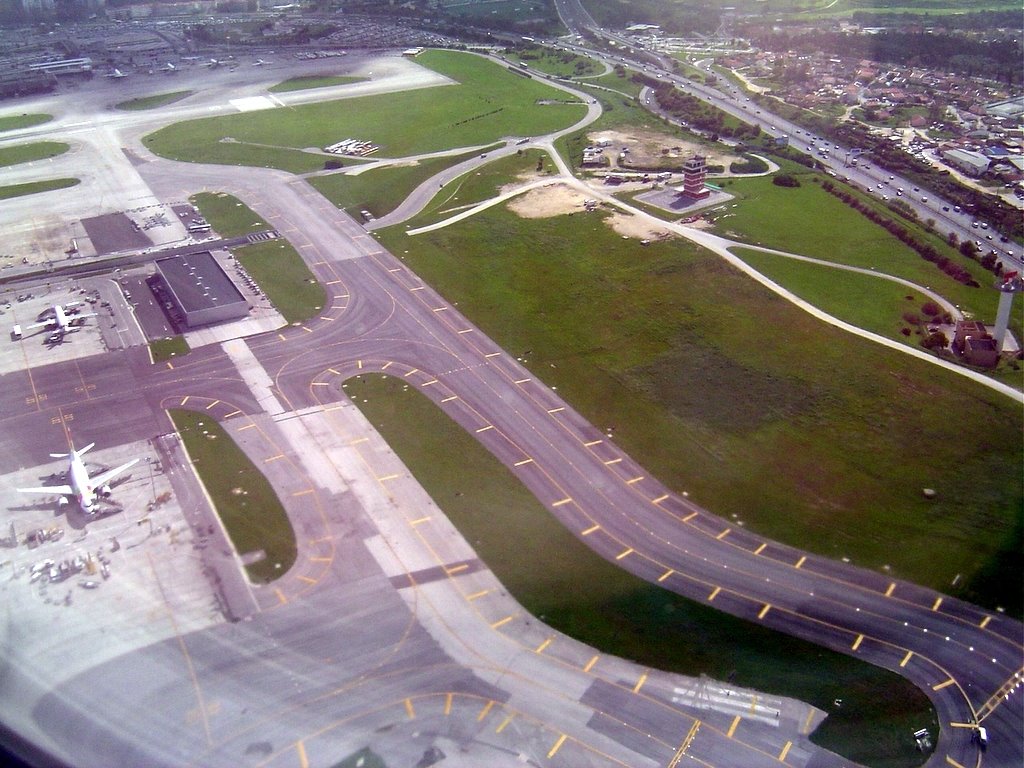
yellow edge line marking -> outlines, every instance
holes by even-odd
[[[498,356],[502,353],[500,352],[491,352],[493,353],[488,353],[483,356],[486,358],[490,358]]]
[[[758,619],[763,619],[765,615],[770,611],[771,605],[766,603],[761,610],[758,615]]]
[[[667,579],[675,573],[674,569],[670,569],[665,572],[658,578],[658,583],[662,582]]]
[[[755,555],[760,555],[760,554],[767,546],[766,542],[759,545],[759,546],[754,552]]]
[[[497,629],[512,621],[514,617],[513,615],[509,615],[504,618],[497,621],[491,624],[491,629]]]
[[[491,589],[485,589],[467,596],[466,597],[467,601],[472,601],[477,599],[489,593]]]
[[[494,428],[493,425],[488,425],[486,426],[475,430],[477,434],[478,433],[481,433],[490,430]]]
[[[461,564],[457,565],[450,568],[446,568],[446,573],[450,576],[458,573],[468,569],[470,567],[466,562]]]
[[[720,593],[721,587],[716,586],[714,590],[710,594],[707,601],[713,601],[716,596]]]
[[[586,447],[591,447],[602,443],[604,441],[600,439],[597,440],[596,440],[584,443],[585,448]]]
[[[885,593],[885,597],[890,597],[893,593],[897,583],[893,582],[889,584],[889,585]]]
[[[627,481],[627,484],[631,485],[641,481],[644,479],[644,476],[637,476]]]
[[[784,761],[790,750],[792,746],[792,741],[787,741],[779,755],[778,760],[780,762]]]
[[[299,760],[300,768],[308,768],[309,764],[303,741],[300,740],[296,742],[296,747]]]
[[[513,719],[514,715],[509,714],[506,717],[496,729],[495,732],[497,734],[502,732]]]
[[[396,473],[380,477],[378,479],[379,482],[383,482],[399,478],[401,475]]]
[[[318,580],[302,575],[297,575],[297,578],[300,580],[310,584],[316,584]]]
[[[732,738],[739,723],[741,719],[740,715],[736,715],[733,720],[726,734],[727,738]]]
[[[478,715],[477,718],[477,722],[481,722],[487,715],[493,707],[495,702],[493,700],[489,700]]]
[[[620,457],[614,459],[608,460],[603,463],[606,465],[613,465],[618,463],[624,460]]]
[[[566,498],[562,499],[553,503],[551,507],[559,507],[572,502],[571,496]]]
[[[950,727],[961,728],[965,728],[974,729],[978,727],[975,723],[971,723],[949,722]]]
[[[430,520],[432,518],[429,516],[425,516],[412,521],[410,523],[411,526],[415,526]]]
[[[514,466],[518,467],[533,462],[533,458],[528,458],[523,460],[522,460],[515,463]]]
[[[859,634],[853,643],[851,649],[855,651],[859,648],[864,638],[864,634]]]
[[[932,686],[933,691],[938,691],[943,689],[949,686],[954,684],[954,679],[950,678],[943,682]]]
[[[558,407],[553,409],[549,409],[547,412],[550,414],[554,414],[565,410],[565,408],[563,407]]]
[[[615,557],[616,560],[621,560],[629,555],[634,552],[634,549],[630,547],[625,550]]]
[[[633,693],[638,693],[645,683],[648,677],[648,672],[643,672],[640,677],[636,683],[633,689]]]
[[[598,660],[600,655],[594,655],[587,663],[582,670],[586,673],[589,673]]]
[[[900,663],[901,668],[905,667],[910,660],[913,656],[913,651],[907,651],[906,655]]]
[[[253,428],[257,425],[253,424],[248,424],[243,426],[239,427],[237,431],[241,431]]]
[[[808,735],[812,721],[814,714],[814,709],[809,709],[808,714],[804,722],[801,732],[804,735]]]
[[[943,599],[942,597],[938,597],[935,601],[931,610],[934,612],[934,611],[938,611],[939,607],[942,605]]]
[[[720,540],[722,539],[731,532],[731,528],[726,528],[726,529],[716,536],[716,540]]]
[[[288,601],[286,597],[283,593],[279,588],[275,588],[275,593],[279,600],[281,604],[286,604]]]
[[[453,395],[443,399],[439,402],[444,403],[445,403],[458,399],[458,395]]]
[[[567,738],[567,734],[562,734],[552,747],[548,753],[547,756],[550,760],[559,750],[564,743]]]
[[[450,716],[453,696],[450,692],[446,694],[446,698],[444,712],[445,716]]]
[[[600,529],[600,524],[595,524],[582,532],[581,535],[586,536]]]
[[[802,565],[806,562],[807,558],[806,556],[801,556],[797,563],[796,563],[794,567],[798,569],[802,567]]]
[[[415,719],[415,713],[412,702],[411,698],[406,698],[404,704],[405,702],[405,708],[409,719]]]
[[[985,616],[978,626],[981,628],[985,628],[990,621],[992,617],[990,616]]]
[[[552,637],[545,640],[535,649],[535,653],[540,654],[552,643],[554,638]]]

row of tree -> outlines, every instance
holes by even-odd
[[[908,230],[898,222],[885,216],[845,188],[837,186],[830,179],[821,184],[824,189],[873,222],[884,228],[888,232],[916,252],[924,259],[934,264],[950,277],[969,287],[979,287],[980,285],[967,269],[939,252],[933,245],[920,241]]]

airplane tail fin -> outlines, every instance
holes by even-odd
[[[95,441],[78,450],[75,450],[72,445],[72,452],[76,454],[80,457],[95,446]],[[72,455],[69,453],[52,453],[48,454],[53,458],[66,458]]]

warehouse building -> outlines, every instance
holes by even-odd
[[[161,284],[162,292],[179,310],[186,326],[192,328],[238,319],[246,316],[250,308],[249,304],[209,251],[156,260],[156,265]]]

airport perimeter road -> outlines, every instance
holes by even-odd
[[[345,216],[330,207],[311,218],[328,215],[330,226],[302,224],[311,217],[299,206],[317,204],[295,183],[271,187],[273,176],[263,175],[260,184],[240,175],[231,190],[292,235],[333,297],[323,317],[301,328],[247,342],[290,410],[319,406],[344,378],[361,372],[384,371],[420,388],[507,464],[570,529],[606,558],[651,581],[728,612],[884,666],[910,678],[933,700],[943,727],[932,765],[1016,764],[1022,757],[1020,694],[1014,693],[1023,670],[1020,623],[919,587],[794,550],[736,528],[669,491],[490,340]],[[991,745],[983,757],[966,725],[979,720],[989,729]]]

